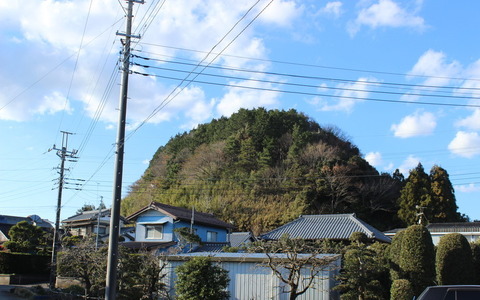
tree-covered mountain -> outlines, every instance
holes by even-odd
[[[399,225],[397,200],[404,183],[403,176],[397,172],[393,175],[380,173],[363,159],[359,150],[340,130],[332,127],[324,128],[303,114],[294,110],[284,111],[259,108],[251,110],[243,109],[228,118],[223,117],[171,138],[167,144],[158,149],[141,179],[131,186],[129,195],[123,200],[122,213],[128,215],[153,201],[190,208],[194,206],[196,210],[213,213],[222,219],[232,223],[240,230],[250,230],[256,233],[264,232],[292,220],[302,214],[348,213],[354,212],[363,220],[381,229],[385,229]]]

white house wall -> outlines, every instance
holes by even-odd
[[[215,262],[228,272],[230,280],[228,288],[231,300],[261,300],[265,299],[282,300],[289,300],[288,288],[274,275],[271,269],[257,262],[245,261],[221,261],[223,262]],[[307,290],[307,292],[297,298],[299,300],[322,300],[339,299],[338,293],[331,290],[335,285],[335,276],[338,274],[340,266],[340,258],[331,265],[330,269],[318,274],[317,278],[313,287]],[[166,268],[164,270],[166,276],[163,280],[171,290],[171,295],[174,295],[174,287],[176,279],[175,269],[185,261],[168,261]],[[305,269],[305,275],[309,273]]]

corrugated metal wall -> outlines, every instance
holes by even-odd
[[[260,300],[264,299],[285,300],[289,300],[288,285],[287,287],[273,274],[272,270],[258,263],[234,261],[235,262],[223,262],[217,263],[223,268],[229,272],[230,281],[228,289],[230,293],[230,299],[235,300]],[[315,284],[312,288],[308,289],[306,293],[298,297],[299,300],[322,300],[339,299],[338,293],[332,290],[335,283],[334,277],[337,275],[340,267],[340,260],[337,260],[330,269],[319,274],[315,280]],[[174,294],[173,288],[175,283],[176,277],[174,270],[178,266],[184,262],[181,261],[169,261],[167,267],[164,269],[166,276],[163,281],[172,289],[171,294]],[[308,271],[304,269],[304,275],[308,277]]]

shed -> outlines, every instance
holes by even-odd
[[[162,280],[170,289],[170,296],[175,295],[174,286],[176,279],[175,269],[186,261],[196,256],[207,256],[217,263],[224,269],[228,271],[230,280],[228,288],[231,300],[258,299],[266,299],[285,300],[289,299],[288,288],[273,273],[271,269],[264,265],[268,260],[267,255],[262,253],[210,253],[192,253],[176,255],[167,257],[167,264],[163,271],[166,276]],[[332,258],[332,262],[321,272],[317,276],[314,282],[314,286],[310,288],[303,294],[296,299],[300,300],[331,300],[339,299],[338,292],[332,290],[336,283],[335,278],[339,271],[341,263],[340,255],[334,254],[323,254],[319,257]],[[276,259],[286,259],[286,254],[275,254]],[[306,269],[304,274],[308,274]]]

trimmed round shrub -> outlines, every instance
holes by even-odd
[[[480,284],[480,245],[477,240],[477,242],[473,243],[470,244],[472,252],[473,263],[475,274],[474,284]]]
[[[398,279],[393,281],[390,292],[391,294],[390,300],[410,300],[414,297],[413,288],[411,282],[405,279]]]
[[[471,284],[474,282],[474,274],[472,252],[470,245],[465,237],[458,233],[453,233],[445,235],[441,238],[437,247],[436,261],[437,277],[437,284],[442,285]]]
[[[435,252],[434,247],[430,233],[423,225],[413,225],[404,230],[400,255],[400,268],[406,279],[410,280],[415,295],[419,295],[426,287],[434,284],[435,274]]]
[[[400,231],[395,234],[389,247],[390,272],[390,276],[392,280],[401,279],[402,277],[402,273],[400,267],[400,259],[402,244],[402,239],[405,231],[403,230],[401,231]]]

